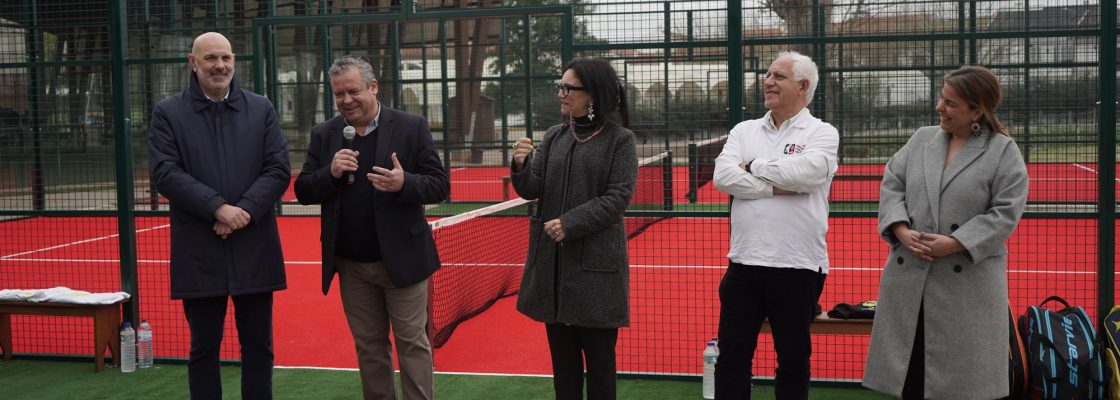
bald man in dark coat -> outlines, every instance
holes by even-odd
[[[171,298],[181,300],[192,335],[188,371],[191,399],[220,399],[222,395],[219,367],[219,354],[228,299],[233,298],[242,365],[242,398],[247,399],[270,399],[273,360],[272,339],[272,292],[286,288],[284,264],[274,208],[291,181],[286,141],[280,130],[276,112],[268,99],[241,88],[234,73],[234,54],[227,38],[212,31],[196,38],[188,59],[192,71],[189,88],[160,102],[153,111],[149,135],[151,178],[159,192],[170,201],[171,223]]]

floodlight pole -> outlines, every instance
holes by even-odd
[[[744,117],[744,101],[743,94],[745,90],[745,77],[742,29],[742,0],[728,0],[727,5],[727,19],[728,27],[727,31],[728,47],[728,108],[727,117],[729,130],[736,124],[742,121]]]
[[[1102,321],[1114,304],[1115,276],[1115,245],[1116,200],[1115,196],[1116,182],[1116,127],[1115,122],[1117,101],[1116,88],[1117,4],[1116,0],[1100,1],[1100,42],[1099,71],[1098,75],[1101,95],[1099,103],[1099,144],[1098,149],[1099,171],[1098,192],[1099,196],[1098,237],[1098,261],[1099,265],[1098,284],[1098,320]]]
[[[119,236],[119,249],[121,290],[130,294],[132,300],[123,304],[123,321],[139,322],[140,311],[138,285],[136,236],[134,207],[131,130],[128,115],[130,109],[129,98],[128,69],[126,63],[128,47],[127,28],[126,0],[113,0],[109,2],[110,14],[109,32],[110,36],[112,93],[114,107],[112,111],[115,151],[115,167],[117,194],[117,217]]]

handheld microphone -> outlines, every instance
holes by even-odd
[[[356,135],[356,129],[352,126],[347,125],[343,130],[344,143],[344,147],[348,149],[353,150],[354,147],[353,142]],[[353,184],[355,180],[354,174],[351,170],[345,173],[346,177],[346,184]]]

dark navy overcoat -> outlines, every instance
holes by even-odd
[[[213,102],[203,94],[193,73],[189,87],[181,93],[164,99],[153,110],[149,132],[150,175],[156,189],[170,201],[171,251],[170,255],[171,297],[177,299],[252,294],[286,289],[286,281],[275,207],[290,183],[290,167],[286,141],[280,129],[276,112],[268,99],[240,88],[237,77],[233,76],[228,96],[222,102]],[[214,232],[215,212],[221,204],[236,205],[251,214],[251,223],[223,239]]]

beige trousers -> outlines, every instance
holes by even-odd
[[[391,281],[383,262],[363,263],[336,257],[336,265],[340,278],[340,290],[343,307],[356,347],[364,400],[396,400],[394,369],[389,332],[392,327],[401,374],[402,395],[405,400],[433,400],[433,360],[431,347],[426,333],[428,292],[428,279],[401,289],[396,287]]]

